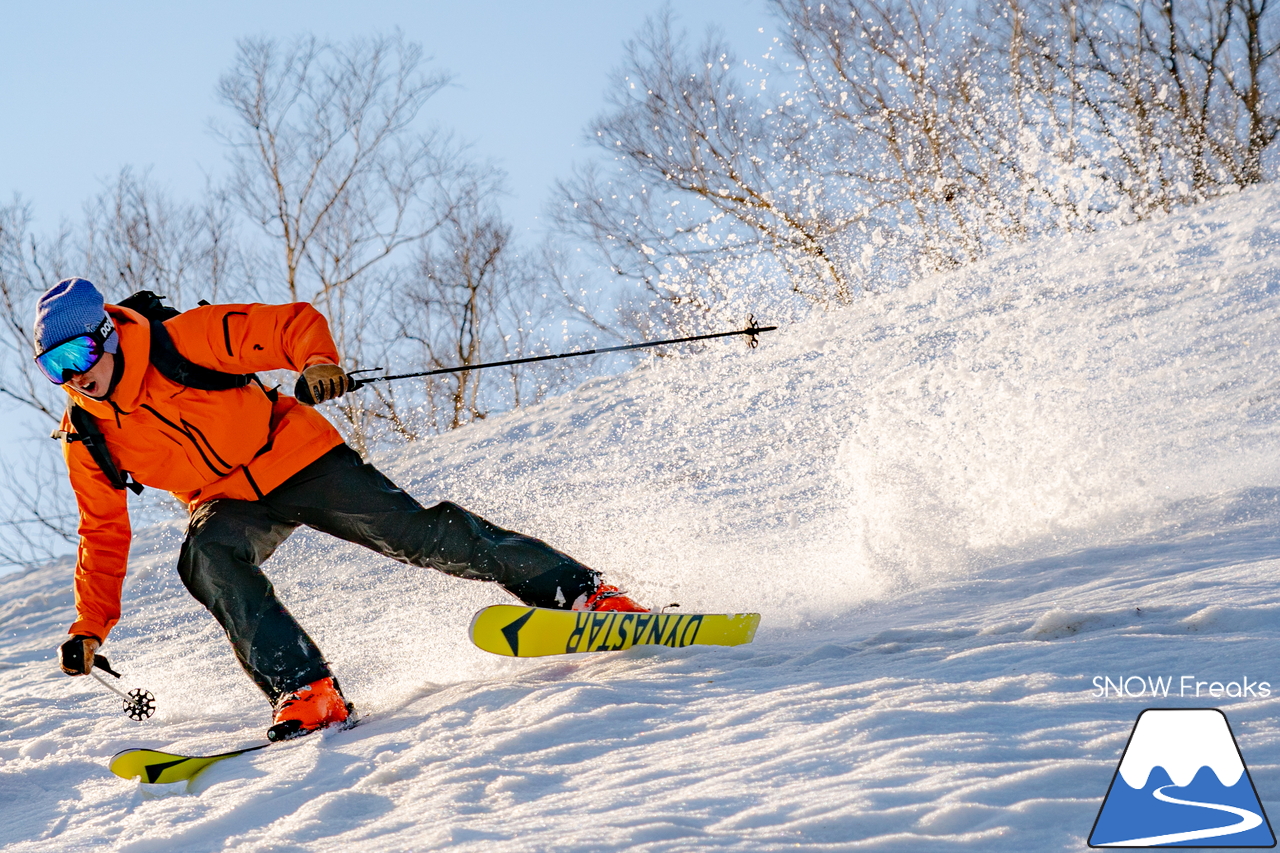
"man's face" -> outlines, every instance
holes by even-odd
[[[111,353],[104,353],[97,363],[83,373],[74,375],[64,383],[83,395],[96,399],[103,399],[109,391],[114,368],[115,355]]]

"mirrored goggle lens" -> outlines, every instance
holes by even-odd
[[[87,371],[97,363],[103,354],[102,345],[91,335],[83,335],[64,342],[36,357],[36,363],[44,375],[54,384],[63,384],[70,376]]]

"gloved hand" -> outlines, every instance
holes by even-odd
[[[318,364],[304,368],[295,386],[295,397],[304,404],[313,405],[338,397],[355,387],[355,382],[336,364]]]
[[[93,667],[96,650],[100,647],[101,643],[96,637],[87,635],[75,635],[61,646],[59,650],[59,660],[62,671],[70,675],[85,675],[90,673]]]

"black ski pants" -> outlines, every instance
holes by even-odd
[[[179,559],[179,574],[188,591],[213,614],[226,633],[241,665],[272,702],[302,686],[333,675],[317,646],[281,603],[260,566],[300,524],[364,546],[404,563],[435,569],[458,577],[496,582],[527,605],[563,608],[598,585],[598,573],[537,539],[503,529],[448,501],[426,509],[344,444],[332,450],[256,502],[217,498],[199,506],[192,515]]]

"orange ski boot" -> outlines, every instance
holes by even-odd
[[[621,593],[618,587],[610,585],[600,585],[593,594],[580,599],[573,604],[572,611],[593,611],[602,612],[606,611],[627,612],[651,612],[646,608],[641,606],[625,595]]]
[[[268,730],[268,740],[279,741],[307,734],[333,724],[346,722],[353,708],[344,699],[331,678],[323,678],[284,696],[278,704],[272,726]]]

